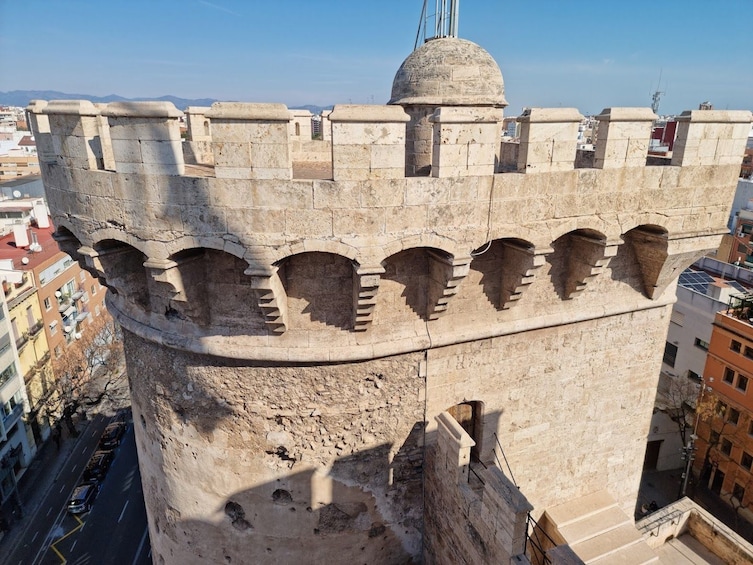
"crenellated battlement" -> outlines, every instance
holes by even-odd
[[[329,163],[318,162],[317,178],[297,178],[294,172],[307,169],[296,150],[295,116],[282,104],[215,103],[212,107],[187,109],[188,139],[181,140],[179,121],[183,114],[168,102],[92,104],[86,101],[35,101],[28,109],[38,144],[44,180],[60,239],[106,281],[142,332],[188,333],[199,338],[221,330],[266,343],[268,357],[318,358],[323,352],[312,336],[322,332],[335,346],[325,355],[359,358],[387,339],[396,352],[420,348],[427,336],[414,325],[451,317],[450,328],[479,308],[455,297],[474,275],[474,268],[496,255],[499,264],[492,267],[499,289],[485,299],[495,332],[549,324],[532,303],[517,316],[510,312],[545,273],[558,300],[546,310],[556,312],[598,280],[615,258],[634,257],[641,298],[632,295],[631,301],[657,300],[680,268],[714,245],[725,228],[729,203],[751,120],[750,112],[693,111],[682,114],[674,156],[661,165],[646,165],[653,113],[641,108],[608,108],[599,115],[593,167],[576,166],[576,135],[582,116],[574,109],[530,109],[520,116],[521,140],[512,151],[501,144],[502,109],[478,107],[439,107],[429,117],[434,133],[430,176],[406,177],[406,132],[410,118],[401,106],[336,106],[329,116],[331,142],[318,141],[332,154]],[[353,295],[319,320],[306,314],[304,303],[289,300],[295,263],[330,257],[333,267],[299,268],[340,272],[336,282]],[[253,304],[240,320],[212,305],[185,284],[186,276],[202,278],[201,271],[240,261],[233,274]],[[426,264],[399,284],[416,285],[399,308],[383,286],[385,275],[400,281],[400,273],[389,273],[388,263],[400,256],[414,266]],[[211,340],[180,337],[184,346],[212,352]],[[126,255],[136,272],[119,275]],[[378,311],[407,307],[405,315]],[[405,337],[394,339],[396,323]],[[454,330],[446,336],[448,343],[458,338]]]
[[[532,108],[520,116],[520,142],[503,142],[504,80],[494,58],[472,42],[449,37],[431,39],[411,53],[397,72],[388,106],[338,105],[322,119],[322,140],[311,140],[309,114],[278,104],[219,103],[186,109],[186,139],[180,134],[184,114],[166,102],[93,104],[86,101],[35,101],[28,109],[58,243],[107,286],[107,307],[122,325],[152,549],[157,562],[350,563],[501,562],[526,550],[527,511],[537,520],[547,508],[604,490],[627,512],[633,510],[677,275],[702,254],[716,247],[726,226],[751,120],[751,112],[692,111],[681,115],[673,157],[665,159],[647,155],[654,114],[646,108],[607,108],[598,116],[594,152],[577,151],[578,126],[583,118],[575,108]]]
[[[35,101],[28,107],[36,122],[40,158],[47,163],[67,163],[76,168],[131,173],[185,175],[185,163],[212,166],[201,175],[237,179],[294,178],[291,151],[292,141],[306,138],[306,130],[301,135],[301,111],[290,111],[282,104],[216,103],[210,108],[189,107],[185,114],[188,127],[187,141],[181,143],[179,120],[184,115],[169,102],[115,103],[95,105],[87,101]],[[331,126],[332,157],[330,162],[333,180],[353,180],[367,178],[399,178],[405,155],[405,125],[410,119],[400,106],[373,106],[337,105],[326,120]],[[489,175],[506,169],[500,166],[501,109],[464,107],[439,107],[430,118],[434,133],[431,173],[432,177]],[[577,127],[584,117],[573,108],[527,109],[518,119],[522,126],[515,171],[526,173],[564,171],[576,168]],[[701,110],[682,113],[671,166],[737,164],[740,144],[747,140],[749,112]],[[598,117],[594,169],[645,167],[652,124],[657,117],[647,108],[606,108]],[[200,142],[211,148],[211,156],[196,160],[182,146]]]

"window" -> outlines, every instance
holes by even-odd
[[[708,351],[709,347],[709,343],[699,338],[695,338],[694,343],[695,346],[705,351]]]
[[[93,283],[91,286],[91,293],[92,295],[96,295],[97,292],[96,287]]]
[[[55,347],[54,352],[56,357],[60,357],[62,350],[60,345],[59,345]]]
[[[85,271],[82,270],[80,273],[80,281],[85,281]]]
[[[36,320],[34,315],[32,306],[28,306],[26,309],[27,325],[30,330],[36,323]]]
[[[739,391],[746,392],[748,383],[748,378],[742,375],[738,375],[738,377],[736,387]]]
[[[741,352],[742,346],[741,342],[735,340],[731,340],[730,347],[731,350],[736,352],[739,353]]]
[[[747,246],[744,244],[738,244],[738,248],[737,246],[738,253],[747,254]]]
[[[734,380],[735,373],[731,368],[727,367],[726,367],[724,371],[723,381],[728,384],[732,384]]]
[[[687,377],[690,379],[700,383],[701,382],[701,378],[699,374],[691,370],[688,370],[688,372]]]
[[[737,425],[739,421],[740,414],[739,410],[730,407],[728,412],[728,416],[727,421],[734,425]]]
[[[745,488],[737,483],[735,483],[733,489],[732,496],[737,499],[739,503],[742,503],[743,499],[745,495]]]
[[[740,225],[740,230],[742,234],[750,234],[753,230],[753,225],[749,224],[744,224],[744,223]]]
[[[671,343],[667,342],[665,346],[665,349],[663,358],[663,362],[671,367],[674,367],[678,350],[677,346]]]
[[[745,346],[744,350],[744,354],[747,358],[752,359],[753,359],[753,348],[746,346]]]
[[[729,456],[731,453],[732,448],[732,444],[728,439],[724,438],[721,441],[720,450],[723,454]]]
[[[15,363],[13,363],[0,373],[0,386],[2,386],[12,378],[16,375],[16,368]]]
[[[50,335],[55,335],[57,332],[57,328],[58,322],[56,321],[54,321],[49,324]]]
[[[749,422],[748,429],[748,433],[749,435],[753,435],[753,420],[752,418]]]
[[[50,310],[51,308],[51,302],[49,297],[48,297],[44,299],[44,304],[45,310]]]
[[[753,465],[753,456],[752,456],[748,453],[744,451],[741,456],[741,460],[740,462],[741,466],[748,470],[750,470]]]

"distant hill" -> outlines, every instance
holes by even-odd
[[[156,98],[127,98],[113,94],[106,96],[95,96],[84,94],[72,94],[55,91],[16,90],[7,92],[0,92],[0,105],[26,107],[31,100],[73,100],[82,99],[100,103],[104,103],[116,101],[165,101],[172,102],[178,109],[183,110],[188,106],[209,106],[217,100],[208,98],[202,99],[187,99],[169,95]],[[310,105],[291,107],[297,109],[306,109],[317,115],[324,109],[331,109],[331,106],[327,107]]]

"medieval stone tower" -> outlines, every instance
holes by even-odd
[[[399,563],[524,562],[525,517],[543,518],[548,509],[582,496],[604,491],[632,514],[677,274],[701,254],[715,247],[725,226],[751,118],[750,112],[692,111],[682,115],[672,160],[647,157],[653,112],[638,108],[606,108],[598,117],[596,152],[575,151],[580,113],[574,109],[531,109],[518,118],[522,131],[519,143],[500,142],[504,89],[499,67],[483,49],[468,41],[446,38],[429,41],[408,57],[396,76],[389,106],[336,106],[328,118],[324,142],[296,137],[290,112],[281,104],[216,103],[210,108],[188,108],[188,139],[180,139],[180,112],[168,103],[33,102],[29,111],[39,149],[42,173],[60,244],[100,277],[110,290],[108,307],[124,329],[136,435],[155,563]]]

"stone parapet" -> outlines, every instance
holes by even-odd
[[[750,133],[751,111],[693,110],[684,112],[677,118],[678,124],[677,139],[673,148],[672,164],[680,166],[686,165],[739,164],[739,147],[747,142]]]
[[[575,108],[546,109],[542,108],[532,108],[525,111],[517,120],[521,125],[521,141],[517,159],[517,169],[521,172],[547,172],[563,170],[568,170],[574,168],[577,144],[578,125],[583,117]]]
[[[175,176],[184,174],[185,169],[179,123],[178,119],[184,115],[168,102],[118,102],[109,104],[100,111],[108,119],[109,131],[116,173],[134,173],[148,175],[160,175]]]
[[[598,121],[595,149],[595,167],[601,169],[645,166],[647,156],[652,123],[658,118],[649,108],[606,108],[596,117]]]
[[[43,160],[41,168],[56,226],[72,241],[96,254],[122,247],[136,271],[125,278],[118,266],[111,281],[104,261],[100,276],[120,292],[110,300],[136,334],[173,343],[190,350],[230,357],[309,361],[357,359],[398,353],[559,324],[564,318],[584,320],[614,312],[655,307],[670,300],[675,272],[714,246],[726,228],[729,203],[740,168],[736,164],[646,165],[617,168],[572,168],[558,151],[524,172],[422,177],[403,176],[405,111],[397,106],[339,106],[332,112],[335,180],[291,179],[289,112],[283,104],[218,103],[203,114],[210,120],[215,166],[199,174],[183,165],[177,120],[181,114],[168,103],[107,104],[37,102],[28,108],[32,125],[61,148],[57,160]],[[496,143],[474,143],[494,136],[472,128],[494,126],[500,110],[439,108],[434,124],[442,139],[487,147],[490,156],[500,149]],[[532,110],[524,119],[525,143],[555,146],[569,136],[576,116],[573,110]],[[168,276],[198,280],[209,292],[170,294],[143,263],[174,261]],[[723,122],[716,134],[731,134],[741,156],[744,147],[736,132],[744,113],[699,114]],[[610,109],[606,144],[626,126],[647,113]],[[244,311],[226,312],[213,292],[243,294]],[[293,288],[300,268],[321,287],[313,294]],[[207,285],[200,272],[227,273],[220,286]],[[621,297],[603,304],[588,295],[609,290]],[[630,285],[612,286],[613,273],[627,273]],[[444,144],[438,144],[436,170],[442,171]],[[232,341],[222,338],[228,331],[237,335]]]
[[[252,104],[229,102],[215,102],[205,115],[212,121],[212,144],[214,156],[214,171],[217,178],[240,179],[292,179],[292,165],[289,147],[289,130],[290,115],[283,104]]]
[[[404,174],[404,161],[405,125],[410,119],[401,108],[396,106],[372,106],[336,105],[329,117],[332,128],[333,179],[337,181],[352,181],[385,178],[402,178]]]

